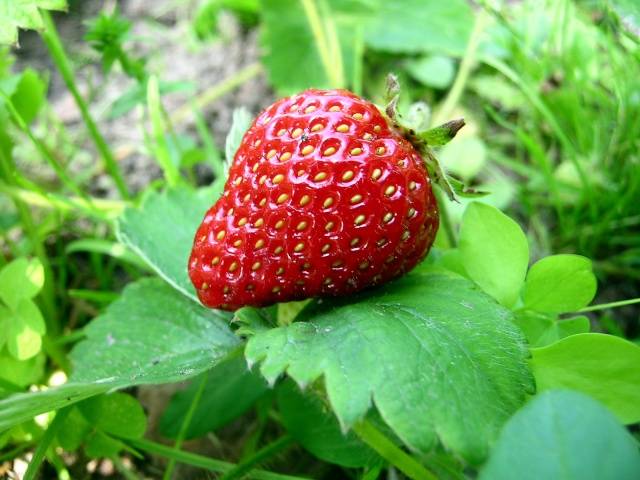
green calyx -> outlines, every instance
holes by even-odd
[[[402,119],[397,107],[400,91],[400,87],[397,77],[390,73],[387,77],[387,86],[385,98],[386,103],[383,111],[390,121],[391,125],[418,150],[424,160],[432,181],[441,188],[451,201],[457,201],[457,196],[466,197],[478,197],[486,194],[467,187],[459,180],[447,174],[440,164],[431,147],[439,147],[445,145],[455,137],[457,133],[466,124],[462,118],[449,121],[439,126],[424,130],[418,130],[407,125]]]

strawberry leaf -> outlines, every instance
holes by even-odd
[[[199,303],[187,272],[187,265],[195,232],[205,213],[221,192],[208,188],[195,191],[185,188],[180,188],[162,193],[153,192],[148,195],[140,208],[127,208],[117,223],[118,239],[149,264],[149,266],[177,290]]]
[[[285,372],[304,387],[323,375],[329,400],[343,429],[347,429],[363,417],[374,403],[385,421],[409,447],[426,452],[434,447],[438,439],[448,448],[474,463],[483,461],[503,422],[524,402],[526,392],[532,390],[532,379],[525,363],[526,350],[520,333],[510,320],[513,315],[465,279],[441,275],[411,274],[381,290],[367,292],[347,302],[324,303],[301,312],[302,321],[260,333],[249,339],[245,354],[250,363],[261,362],[260,371],[271,384]]]
[[[481,286],[483,290],[492,296],[506,307],[511,307],[517,301],[526,275],[529,258],[529,251],[527,239],[519,225],[513,220],[494,207],[478,202],[472,202],[465,210],[460,231],[459,247],[467,273],[471,279]]]
[[[565,337],[582,333],[588,333],[590,329],[590,322],[587,316],[580,316],[559,320],[556,315],[550,314],[546,314],[530,310],[517,310],[515,314],[514,322],[519,326],[525,335],[531,347],[541,347],[549,345]]]
[[[592,262],[588,258],[578,255],[562,254],[545,257],[534,264],[530,269],[527,275],[523,293],[524,307],[541,312],[562,313],[576,311],[588,305],[594,297],[597,287],[597,281],[592,269]]]
[[[602,402],[624,423],[630,424],[640,422],[640,352],[640,346],[619,337],[594,333],[584,333],[570,336],[548,346],[531,350],[532,356],[530,363],[539,390],[558,388],[568,388],[581,391]]]
[[[66,11],[67,7],[67,0],[0,0],[0,24],[2,27],[0,30],[0,45],[13,44],[17,43],[18,37],[18,28],[42,30],[44,27],[40,9]]]
[[[106,312],[95,319],[85,329],[87,339],[79,343],[70,354],[75,368],[68,384],[41,392],[14,395],[0,401],[0,430],[19,423],[41,413],[56,409],[113,389],[142,384],[154,384],[185,380],[214,366],[238,345],[239,341],[229,328],[222,313],[207,309],[189,300],[159,279],[153,278],[138,281],[127,286],[120,297],[107,308]]]
[[[96,458],[115,455],[125,446],[121,441],[114,437],[135,439],[143,436],[147,427],[147,419],[143,409],[138,400],[131,396],[123,393],[116,392],[106,395],[101,395],[86,400],[71,409],[68,416],[57,433],[57,438],[63,448],[70,450],[76,450],[84,441],[85,445],[85,453],[90,457]]]
[[[77,407],[83,415],[93,427],[101,430],[109,434],[124,438],[139,438],[143,436],[147,428],[147,419],[143,409],[137,399],[129,395],[118,392],[111,394],[98,396],[80,403]]]
[[[535,398],[514,416],[505,426],[490,458],[480,476],[480,480],[510,480],[516,478],[520,480],[554,479],[577,480],[610,480],[640,478],[640,456],[637,445],[633,438],[602,405],[590,398],[577,392],[556,390],[547,392]]]

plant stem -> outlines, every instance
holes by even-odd
[[[262,66],[257,62],[245,67],[230,77],[215,85],[207,89],[197,96],[195,100],[195,104],[198,109],[201,109],[207,105],[221,97],[255,76],[262,71]],[[171,116],[171,123],[178,124],[184,121],[192,112],[192,101],[188,103],[176,110]]]
[[[237,466],[236,464],[219,460],[209,458],[204,456],[183,451],[154,442],[144,439],[139,439],[135,440],[129,439],[127,441],[134,447],[152,454],[160,455],[169,458],[173,458],[178,462],[206,469],[214,472],[223,473],[229,472]],[[308,478],[281,474],[257,469],[250,472],[246,477],[258,480],[309,480]]]
[[[72,409],[68,407],[57,411],[53,420],[40,440],[31,460],[29,464],[23,480],[31,480],[35,479],[39,468],[46,455],[46,452],[54,438],[58,430],[71,410]]]
[[[49,13],[45,11],[41,12],[45,27],[41,34],[43,40],[48,49],[52,59],[59,71],[66,85],[73,97],[79,109],[84,122],[104,162],[105,168],[113,180],[121,196],[126,199],[130,198],[126,185],[122,176],[115,158],[98,128],[90,113],[86,103],[80,94],[77,86],[75,82],[74,73],[69,60],[65,52],[59,35]]]
[[[590,306],[584,308],[577,311],[577,313],[596,311],[613,308],[616,308],[640,303],[640,297],[636,298],[625,300]]]
[[[249,472],[257,465],[276,455],[293,444],[294,440],[290,435],[284,435],[277,440],[267,445],[245,460],[241,462],[234,468],[223,475],[219,480],[233,480],[244,477]]]
[[[440,108],[435,113],[433,117],[432,124],[437,125],[444,123],[450,118],[464,90],[475,60],[476,51],[479,44],[481,35],[484,29],[487,18],[487,13],[482,10],[476,15],[473,29],[470,35],[469,40],[452,87],[446,97]]]
[[[201,398],[208,379],[208,371],[202,374],[197,390],[192,400],[188,410],[184,418],[174,444],[174,448],[179,450],[180,449],[192,420],[192,418]],[[176,460],[172,458],[169,462],[163,476],[163,480],[170,480],[172,477],[173,471],[175,467]]]
[[[428,470],[421,464],[411,456],[399,448],[381,432],[369,422],[365,420],[353,427],[353,430],[358,436],[362,440],[391,464],[397,468],[410,478],[414,480],[437,480],[437,476]]]

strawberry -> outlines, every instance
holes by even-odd
[[[399,131],[396,124],[373,104],[345,90],[308,90],[297,95],[279,100],[260,114],[246,133],[236,154],[222,196],[206,214],[196,234],[189,264],[189,275],[202,302],[209,307],[230,310],[245,306],[259,306],[323,295],[343,295],[386,282],[409,271],[426,255],[434,240],[438,226],[438,209],[425,163],[418,150]]]

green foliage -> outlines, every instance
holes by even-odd
[[[18,258],[3,267],[0,271],[0,298],[10,309],[16,309],[22,300],[26,300],[34,298],[42,288],[44,284],[44,270],[41,262],[37,259]]]
[[[28,124],[32,123],[43,104],[46,98],[47,85],[43,78],[36,72],[30,69],[25,69],[19,76],[15,77],[19,79],[15,87],[15,90],[8,94],[13,105],[19,113],[23,120]],[[3,103],[1,99],[0,103]]]
[[[159,279],[142,279],[126,287],[121,297],[107,308],[106,312],[90,323],[85,330],[87,338],[78,344],[70,354],[76,368],[68,384],[33,394],[19,394],[0,401],[0,430],[19,423],[41,413],[60,408],[115,388],[123,388],[134,385],[174,382],[190,378],[215,365],[238,345],[238,340],[228,328],[222,316],[195,303]]]
[[[132,24],[120,15],[117,7],[110,15],[104,12],[87,22],[87,31],[85,35],[85,41],[95,50],[100,53],[104,72],[108,74],[111,70],[115,62],[119,63],[124,73],[138,82],[138,87],[142,86],[147,78],[144,59],[130,56],[125,46],[125,42],[129,39],[129,32]]]
[[[264,64],[269,73],[269,79],[281,94],[291,94],[309,87],[324,88],[346,86],[345,74],[351,70],[353,58],[353,39],[361,18],[350,9],[355,4],[357,8],[359,2],[320,1],[304,0],[293,2],[286,0],[265,0],[262,5],[262,14],[264,30],[261,41],[265,49]],[[364,12],[360,8],[355,11]]]
[[[46,356],[42,352],[26,360],[18,360],[5,349],[0,350],[0,379],[10,383],[13,386],[17,387],[16,391],[38,382],[44,372],[44,368],[46,360]],[[0,392],[4,389],[4,385],[0,385]]]
[[[115,386],[105,381],[85,384],[67,383],[61,386],[39,392],[19,393],[12,395],[0,401],[0,432],[26,421],[40,414],[60,409],[90,397],[104,393]]]
[[[123,52],[123,43],[128,37],[128,33],[131,27],[130,22],[120,16],[116,10],[110,15],[103,12],[95,18],[90,20],[87,24],[88,29],[85,35],[85,39],[89,45],[101,54],[104,71],[108,73],[111,69],[115,61],[120,59]]]
[[[615,336],[591,333],[586,333],[568,337],[544,348],[531,349],[532,357],[529,363],[536,380],[537,389],[543,390],[558,388],[568,388],[583,392],[605,404],[624,423],[636,423],[640,421],[640,346]]]
[[[597,284],[595,276],[592,271],[592,262],[585,257],[574,255],[555,255],[541,259],[532,266],[527,275],[523,297],[525,307],[541,312],[560,313],[576,311],[584,307],[590,303],[596,292]]]
[[[118,383],[125,382],[130,384],[157,383],[181,380],[195,375],[213,366],[239,343],[226,324],[224,315],[196,304],[157,278],[140,280],[127,286],[119,300],[110,304],[105,313],[94,320],[84,329],[87,339],[76,345],[70,355],[75,367],[70,381],[90,383],[98,380]]]
[[[7,157],[11,156],[14,140],[9,134],[10,114],[8,109],[10,104],[27,124],[32,123],[46,98],[46,82],[33,70],[28,68],[19,74],[13,75],[8,73],[0,72],[0,152]]]
[[[544,347],[568,336],[590,332],[590,322],[586,316],[578,316],[560,319],[557,314],[568,312],[577,311],[589,304],[596,292],[597,284],[590,260],[581,256],[564,254],[546,257],[538,261],[529,269],[522,294],[522,307],[516,311],[515,321],[523,331],[532,347]]]
[[[380,462],[378,455],[368,447],[352,432],[343,433],[337,420],[326,405],[324,405],[318,396],[311,393],[305,394],[290,380],[277,387],[277,398],[283,424],[292,436],[306,449],[321,459],[329,462],[348,467],[356,467],[372,465]]]
[[[218,194],[210,189],[195,191],[185,188],[180,188],[162,193],[150,192],[139,209],[128,208],[118,221],[118,239],[148,263],[150,267],[175,288],[197,302],[195,291],[187,274],[187,263],[195,231],[206,211],[216,199]],[[167,229],[167,224],[172,227]]]
[[[22,299],[14,309],[4,311],[0,310],[0,316],[5,317],[6,327],[6,342],[9,353],[19,360],[25,360],[34,356],[40,351],[42,342],[41,337],[46,333],[46,328],[44,320],[40,311],[33,301],[26,299]]]
[[[617,422],[613,416],[597,402],[586,396],[575,392],[554,390],[542,394],[534,399],[511,418],[503,430],[491,456],[480,476],[481,480],[497,480],[518,478],[524,480],[560,478],[571,480],[613,480],[637,478],[640,474],[640,456],[636,442]]]
[[[137,106],[146,103],[146,85],[138,83],[123,93],[118,99],[114,101],[109,110],[108,118],[115,119],[124,116]],[[160,96],[176,92],[180,92],[193,93],[194,89],[193,83],[184,81],[170,82],[159,80],[158,84],[158,88]]]
[[[15,44],[18,39],[18,28],[42,30],[44,27],[41,10],[53,10],[64,11],[67,7],[67,0],[0,0],[0,24],[2,27],[0,30],[0,45]]]
[[[145,433],[147,426],[147,420],[142,407],[135,398],[129,395],[117,392],[110,394],[97,396],[81,402],[74,406],[57,434],[58,443],[68,451],[77,450],[83,443],[87,456],[92,457],[111,457],[115,455],[125,446],[118,438],[130,439],[141,438]]]
[[[517,300],[524,281],[529,259],[529,251],[526,237],[517,223],[498,210],[488,205],[474,202],[469,205],[464,214],[460,231],[459,247],[465,269],[471,279],[502,304],[507,307],[513,306]]]
[[[446,89],[452,82],[455,75],[455,65],[453,61],[450,57],[439,55],[426,55],[417,59],[409,61],[406,66],[408,73],[415,79],[426,86],[441,89]]]
[[[517,197],[521,215],[531,223],[540,225],[537,235],[530,236],[540,241],[541,251],[574,252],[594,259],[599,278],[628,276],[637,282],[640,257],[636,234],[631,233],[637,224],[637,199],[640,192],[639,157],[635,139],[640,138],[640,124],[635,120],[640,114],[636,93],[640,87],[640,68],[637,39],[628,38],[615,26],[617,22],[611,8],[618,2],[599,2],[604,8],[592,12],[578,10],[574,2],[526,1],[495,16],[502,28],[494,28],[494,45],[500,48],[501,56],[483,56],[483,60],[499,78],[508,80],[521,94],[516,113],[496,112],[488,118],[501,124],[502,134],[486,137],[491,149],[495,150],[501,164],[509,167],[517,178]],[[607,50],[606,58],[595,53]],[[599,18],[599,26],[593,23],[592,18]]]
[[[346,302],[324,302],[317,310],[303,310],[300,320],[288,326],[262,332],[249,339],[245,354],[250,362],[261,362],[260,371],[272,384],[284,371],[301,385],[307,385],[324,375],[329,401],[343,428],[348,428],[364,416],[374,402],[384,420],[407,445],[414,449],[429,452],[439,438],[445,446],[472,462],[480,462],[488,453],[488,448],[508,415],[520,406],[527,391],[532,389],[531,379],[524,362],[525,350],[519,334],[510,323],[511,314],[466,280],[440,275],[419,275],[413,274],[385,287],[383,295],[372,292]]]
[[[380,9],[376,14],[375,19],[366,31],[366,42],[371,48],[399,53],[413,53],[434,52],[461,55],[465,48],[468,41],[473,23],[472,11],[470,5],[463,0],[450,0],[446,2],[424,2],[420,0],[400,0],[398,1],[382,1],[376,2]]]
[[[121,393],[114,393],[112,394],[98,396],[80,403],[77,407],[92,426],[114,435],[126,438],[134,438],[141,437],[144,433],[146,429],[146,419],[141,405],[131,396]]]
[[[262,43],[265,50],[263,61],[269,72],[269,79],[281,94],[290,94],[308,87],[323,88],[336,88],[358,83],[362,80],[354,76],[362,61],[360,44],[366,43],[372,49],[402,53],[443,52],[460,56],[465,48],[473,23],[470,7],[462,0],[444,3],[407,0],[392,2],[377,0],[356,0],[344,1],[330,0],[316,1],[304,0],[293,2],[282,0],[266,0],[262,5],[263,32]],[[432,64],[415,64],[412,70],[427,86],[437,82],[437,87],[442,88],[451,81],[451,64],[435,59],[444,71],[427,73],[424,68],[433,68]]]
[[[6,342],[8,352],[18,360],[27,360],[38,354],[41,348],[42,338],[46,331],[46,325],[39,309],[33,299],[44,286],[44,268],[38,259],[19,258],[4,266],[0,271],[0,300],[4,303],[0,303],[0,350]]]
[[[232,12],[240,19],[243,24],[250,26],[256,23],[259,10],[259,4],[258,0],[204,0],[199,6],[194,16],[193,25],[194,30],[198,38],[204,40],[217,38],[219,33],[219,16],[222,11],[228,11]]]
[[[83,442],[83,441],[92,429],[91,425],[77,407],[69,407],[71,409],[67,417],[57,433],[57,440],[61,447],[68,451],[74,451],[80,448]]]
[[[248,370],[246,363],[241,355],[237,355],[226,360],[215,366],[206,373],[207,377],[206,384],[200,400],[195,410],[186,434],[187,439],[200,437],[209,432],[214,431],[240,416],[255,404],[267,391],[267,386],[263,379]],[[160,431],[165,437],[173,438],[177,436],[185,416],[189,409],[199,387],[200,379],[196,377],[186,390],[178,392],[173,396],[160,421]]]
[[[583,333],[588,333],[590,330],[590,320],[585,316],[578,316],[560,320],[556,316],[528,310],[516,312],[514,322],[521,328],[531,347],[540,347],[548,345],[568,336]]]

